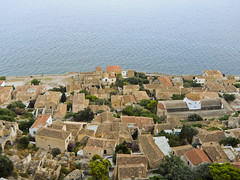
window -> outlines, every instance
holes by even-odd
[[[188,166],[190,164],[188,160]]]
[[[36,134],[36,131],[33,131],[33,134]]]
[[[104,154],[107,154],[107,150],[104,150]]]

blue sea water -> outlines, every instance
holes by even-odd
[[[201,74],[204,69],[218,69],[227,74],[240,74],[240,0],[234,0],[4,0],[0,0],[0,75],[23,75],[46,74],[59,74],[71,71],[92,71],[96,66],[121,65],[123,69],[133,69],[137,71],[156,72],[171,74]]]

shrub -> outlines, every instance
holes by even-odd
[[[14,112],[8,109],[4,108],[0,108],[0,115],[4,115],[12,117],[15,117],[16,116]]]
[[[83,109],[85,110],[80,111],[77,113],[73,115],[74,122],[75,121],[80,122],[85,121],[89,122],[92,121],[93,117],[94,119],[94,114],[92,110],[88,107],[88,108]]]
[[[13,118],[15,117],[11,117],[6,115],[0,115],[0,119],[3,120],[13,122],[17,121]]]
[[[31,82],[31,85],[39,85],[40,83],[41,82],[37,79],[33,79]]]
[[[81,163],[78,163],[76,166],[77,169],[81,169],[82,165]]]
[[[185,95],[183,94],[173,94],[172,96],[172,100],[183,100],[185,97]]]
[[[15,179],[18,179],[18,172],[14,170],[12,174]]]
[[[60,172],[66,175],[69,173],[67,169],[66,168],[62,166]]]
[[[6,77],[4,76],[0,76],[0,80],[6,80]]]
[[[223,117],[219,118],[220,121],[227,120],[229,119],[230,115],[224,115]]]
[[[59,88],[55,87],[54,86],[51,90],[50,88],[49,91],[54,91],[63,93],[66,92],[66,87],[62,86],[59,86]]]
[[[71,142],[68,144],[68,149],[67,147],[68,151],[69,152],[73,152],[75,145],[75,143]]]
[[[29,130],[29,129],[35,121],[32,117],[29,121],[23,121],[19,123],[19,129],[24,132],[28,132]]]
[[[236,98],[234,94],[228,94],[224,93],[223,95],[224,99],[228,102],[234,101]]]
[[[202,124],[198,123],[194,123],[190,125],[194,127],[202,128]]]
[[[240,88],[240,84],[235,84],[233,85],[237,88]]]
[[[80,90],[79,93],[84,93],[85,95],[89,95],[88,91],[85,89],[84,90]]]
[[[17,147],[20,149],[24,149],[28,148],[29,140],[29,138],[25,136],[21,138],[20,138],[18,142]]]
[[[196,114],[190,114],[188,117],[188,121],[202,121],[203,119],[200,115]]]
[[[1,168],[0,173],[0,177],[6,177],[12,174],[14,167],[12,162],[9,158],[4,155],[0,155],[0,170]]]
[[[93,95],[86,95],[85,98],[90,100],[91,101],[95,101],[99,98]]]
[[[16,108],[25,109],[26,106],[20,101],[16,101],[14,102],[13,102],[7,106],[8,109],[12,110],[12,111],[16,109]]]
[[[59,154],[61,154],[61,150],[58,148],[54,148],[53,147],[52,152],[53,157],[55,157]]]
[[[225,147],[226,145],[229,146],[236,147],[238,143],[239,145],[240,141],[238,138],[230,137],[232,136],[225,138],[220,140],[219,143],[219,144],[223,144]]]

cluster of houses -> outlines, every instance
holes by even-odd
[[[191,144],[175,147],[170,147],[168,139],[164,136],[158,136],[159,132],[164,131],[167,133],[177,135],[181,132],[181,128],[183,124],[180,120],[184,120],[191,114],[196,113],[203,117],[204,122],[208,122],[209,119],[215,118],[219,118],[225,115],[234,113],[240,109],[240,104],[238,104],[239,93],[239,89],[234,86],[238,81],[237,77],[223,75],[220,71],[214,70],[207,70],[200,76],[166,76],[158,74],[148,74],[149,84],[143,84],[144,91],[140,85],[124,85],[122,89],[120,88],[113,89],[111,85],[117,81],[117,77],[130,78],[135,76],[134,70],[122,70],[120,66],[107,66],[107,70],[105,73],[100,66],[93,72],[88,72],[80,73],[74,77],[74,82],[70,84],[66,84],[66,100],[73,106],[69,109],[67,103],[61,103],[60,99],[63,93],[51,91],[43,84],[37,85],[26,85],[14,87],[5,86],[5,82],[0,82],[0,103],[1,107],[5,107],[13,101],[22,101],[27,107],[32,106],[36,120],[30,128],[29,133],[35,140],[36,147],[49,151],[54,148],[59,148],[62,153],[68,151],[69,144],[74,144],[78,142],[84,146],[76,155],[87,158],[92,158],[96,154],[106,158],[111,158],[115,151],[115,147],[121,143],[127,142],[132,154],[117,154],[116,162],[112,175],[112,179],[147,179],[149,170],[153,170],[157,169],[160,163],[164,161],[164,156],[168,156],[172,154],[179,156],[189,168],[193,169],[204,163],[218,163],[233,162],[237,167],[239,158],[240,147],[223,146],[219,144],[219,140],[230,136],[240,139],[240,121],[239,117],[230,117],[227,123],[229,128],[235,128],[224,131],[222,130],[213,131],[201,130],[199,134],[193,138],[193,142],[196,142],[197,146],[195,149]],[[122,111],[127,105],[136,106],[143,99],[151,100],[149,99],[158,100],[157,111],[157,116],[165,116],[166,122],[159,124],[155,124],[153,118],[121,115],[120,117],[115,116],[117,112]],[[6,142],[10,142],[12,144],[21,133],[18,131],[18,124],[4,121],[0,121],[0,141],[3,150]],[[76,113],[86,108],[89,107],[94,112],[95,116],[91,123],[85,122],[62,121],[68,112]],[[80,90],[86,90],[90,95],[94,95],[98,98],[107,100],[111,97],[111,108],[107,105],[93,105]],[[230,104],[220,97],[224,93],[233,94],[237,97],[236,101]],[[184,80],[192,81],[202,85],[199,87],[184,87]],[[184,95],[183,100],[172,100],[173,95]],[[114,95],[110,93],[115,91]],[[137,133],[137,137],[133,136]]]

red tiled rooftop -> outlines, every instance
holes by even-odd
[[[163,103],[158,103],[157,107],[158,105],[158,109],[159,108],[163,110],[165,109]]]
[[[172,83],[169,77],[158,77],[158,78],[163,85],[168,86],[172,86]]]
[[[190,150],[184,153],[191,162],[192,164],[196,166],[202,163],[203,162],[207,162],[211,163],[211,161],[203,150],[197,149],[196,148],[191,150]]]
[[[46,121],[48,120],[50,116],[46,115],[43,115],[38,118],[37,119],[31,127],[30,129],[34,128],[35,127],[40,127],[38,128],[43,127],[46,125]]]
[[[107,66],[107,71],[108,73],[115,72],[121,72],[121,67],[116,65],[117,66]]]

